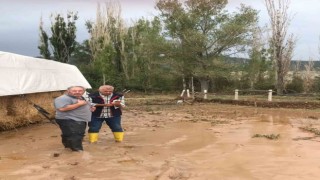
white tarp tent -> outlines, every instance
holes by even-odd
[[[91,88],[90,84],[89,84],[85,78],[76,66],[45,59],[36,58],[5,52],[0,51],[0,96],[15,95],[34,93],[65,90],[69,87],[76,85],[82,86],[86,88]]]

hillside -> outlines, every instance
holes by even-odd
[[[242,65],[247,63],[251,60],[247,58],[231,57],[229,57],[225,56],[224,59],[227,63],[233,64],[237,65],[235,64],[242,64]],[[298,60],[292,60],[291,63],[291,68],[289,69],[294,70],[298,63],[300,63],[300,69],[302,70],[306,69],[304,68],[309,62],[310,61]],[[314,61],[314,68],[316,69],[320,69],[320,61]]]

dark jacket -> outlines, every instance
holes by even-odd
[[[106,104],[110,103],[115,100],[118,99],[119,99],[123,96],[122,94],[114,93],[113,94],[110,100],[110,102],[104,102],[104,99],[101,97],[99,92],[94,92],[96,93],[90,93],[89,95],[90,99],[91,97],[92,103],[101,104]],[[121,116],[122,114],[121,108],[117,108],[117,109],[113,106],[110,107],[112,117],[113,116]],[[92,114],[93,117],[100,117],[102,111],[104,107],[96,107],[96,109]]]

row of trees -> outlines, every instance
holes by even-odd
[[[102,6],[98,5],[96,20],[85,24],[91,37],[81,43],[76,42],[76,21],[78,17],[77,13],[69,12],[66,19],[60,14],[52,16],[51,33],[44,32],[43,23],[40,24],[40,42],[39,46],[40,54],[45,58],[77,65],[94,88],[106,83],[114,84],[118,88],[128,88],[142,90],[146,92],[158,90],[166,91],[173,90],[179,90],[196,85],[198,91],[206,89],[218,91],[236,88],[276,88],[279,95],[285,90],[285,78],[289,68],[295,43],[294,35],[287,35],[287,30],[290,23],[290,18],[287,11],[290,3],[288,0],[281,0],[277,1],[271,0],[264,0],[270,17],[270,29],[271,35],[268,41],[261,39],[265,30],[258,26],[258,12],[249,6],[241,5],[238,12],[230,13],[226,10],[227,0],[187,0],[183,2],[176,0],[158,0],[156,5],[159,15],[150,20],[143,18],[139,19],[130,26],[125,24],[121,16],[121,7],[119,3],[106,3]],[[242,64],[227,57],[240,53],[249,53],[250,61]]]

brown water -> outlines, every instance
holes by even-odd
[[[129,109],[124,112],[123,125],[126,130],[124,143],[113,143],[112,134],[104,124],[98,144],[89,144],[85,137],[84,145],[85,151],[81,153],[75,153],[63,148],[60,142],[60,130],[52,124],[43,124],[20,129],[16,131],[0,133],[0,180],[13,179],[81,179],[152,180],[188,179],[192,180],[231,179],[265,179],[280,180],[320,179],[319,169],[320,151],[320,139],[310,132],[302,131],[300,127],[309,126],[318,127],[319,111],[276,109],[262,109],[234,106],[200,104],[191,106],[176,106],[168,108],[158,106],[136,109]],[[279,139],[271,140],[263,137],[259,138],[253,138],[254,134],[267,135],[280,135]]]

